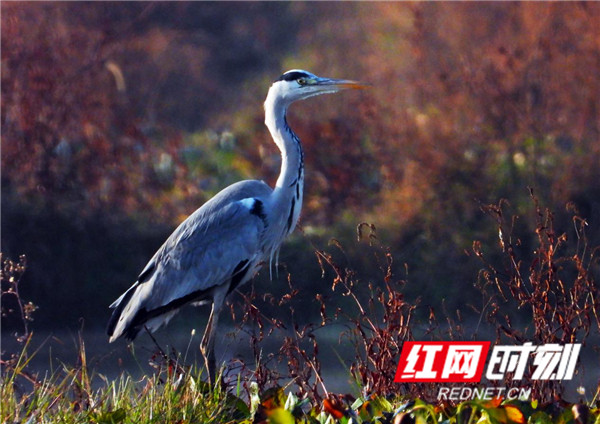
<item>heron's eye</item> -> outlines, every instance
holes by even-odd
[[[300,86],[303,86],[307,84],[307,80],[304,78],[299,78],[298,77],[297,82]]]

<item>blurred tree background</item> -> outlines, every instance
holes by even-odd
[[[397,278],[407,278],[406,297],[424,296],[423,306],[457,308],[477,293],[473,288],[480,264],[466,253],[476,238],[488,246],[498,245],[496,225],[479,208],[506,198],[523,227],[533,220],[528,187],[555,213],[557,230],[574,235],[567,203],[589,222],[588,237],[597,246],[600,236],[600,3],[487,3],[169,2],[100,2],[48,3],[2,2],[2,104],[2,251],[11,258],[26,253],[29,265],[22,284],[22,295],[40,306],[33,328],[69,326],[103,327],[110,314],[106,307],[131,284],[148,259],[180,221],[223,187],[242,178],[259,178],[273,184],[279,171],[279,154],[264,126],[262,103],[271,81],[289,68],[303,68],[324,76],[358,79],[373,84],[368,91],[308,100],[291,108],[290,123],[304,142],[307,163],[306,202],[301,218],[301,229],[282,250],[282,259],[299,289],[312,293],[329,291],[311,247],[324,248],[333,236],[344,243],[346,264],[360,272],[364,282],[378,279],[372,259],[355,240],[355,225],[366,220],[378,227],[378,235],[392,250]],[[274,291],[281,281],[269,282],[263,271],[260,289]]]

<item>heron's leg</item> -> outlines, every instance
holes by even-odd
[[[216,374],[214,343],[215,342],[214,335],[218,321],[218,317],[220,310],[217,309],[215,304],[213,302],[211,311],[204,335],[200,345],[201,352],[204,358],[206,369],[208,373],[208,380],[212,382],[215,378]]]
[[[227,287],[224,287],[224,290],[218,287],[215,291],[211,311],[203,338],[200,345],[200,350],[204,358],[205,364],[208,374],[208,380],[212,382],[216,382],[216,370],[215,351],[214,347],[215,343],[215,338],[214,336],[217,329],[219,317],[224,301],[225,295],[227,292]]]

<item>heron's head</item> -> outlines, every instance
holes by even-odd
[[[282,102],[286,106],[297,100],[302,100],[314,96],[322,94],[333,93],[346,89],[356,89],[365,88],[365,85],[356,81],[339,79],[335,79],[319,77],[309,72],[302,70],[295,69],[286,72],[279,77],[273,84],[270,89],[267,98],[267,102],[271,101],[274,103]]]

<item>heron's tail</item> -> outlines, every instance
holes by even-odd
[[[137,335],[141,328],[142,327],[133,325],[135,320],[133,319],[136,314],[132,315],[130,306],[125,312],[126,308],[129,304],[139,285],[138,282],[131,287],[113,303],[109,306],[114,310],[107,325],[107,334],[111,343],[118,338],[123,336],[129,340],[133,340]]]
[[[120,337],[124,337],[131,342],[143,328],[147,328],[149,331],[153,332],[166,323],[176,314],[178,308],[188,301],[185,297],[163,306],[148,310],[147,305],[148,298],[152,290],[152,285],[147,282],[141,283],[138,281],[130,288],[110,306],[114,310],[107,326],[107,333],[109,337],[109,342],[113,342]]]

